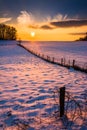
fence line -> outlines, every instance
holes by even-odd
[[[20,43],[17,44],[17,45],[25,49],[32,54],[50,63],[59,65],[65,67],[69,69],[72,68],[79,71],[87,73],[87,63],[86,63],[82,66],[77,65],[75,60],[73,59],[72,63],[70,60],[68,62],[65,58],[61,58],[60,62],[57,58],[57,61],[55,57],[51,57],[47,55],[46,55],[36,52],[35,51],[25,47],[25,46]]]

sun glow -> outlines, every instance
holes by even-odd
[[[31,37],[35,37],[35,32],[32,32],[30,33]]]

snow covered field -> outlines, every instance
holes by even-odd
[[[71,62],[74,60],[76,61],[76,64],[81,66],[82,67],[87,67],[87,42],[83,42],[79,41],[81,42],[25,42],[21,43],[28,47],[32,49],[33,51],[35,48],[35,52],[37,52],[42,54],[47,55],[51,57],[55,57],[55,59],[57,59],[60,63],[61,59],[61,58],[65,58],[67,63],[68,63],[69,59]]]
[[[21,128],[25,127],[25,130],[60,130],[64,129],[64,125],[61,120],[55,121],[56,120],[53,115],[53,114],[57,109],[58,106],[55,105],[56,103],[54,99],[54,94],[55,90],[60,88],[61,87],[66,86],[66,90],[69,91],[76,100],[83,103],[84,105],[84,94],[87,93],[87,74],[76,71],[69,69],[64,68],[57,65],[50,64],[31,54],[22,48],[16,45],[16,42],[8,41],[0,41],[0,130],[16,130],[20,126]],[[41,42],[37,44],[34,42],[30,44],[24,42],[23,45],[24,43],[27,47],[31,47],[30,46],[39,51],[53,56],[58,56],[65,55],[71,58],[73,57],[78,59],[79,61],[83,62],[87,62],[87,44],[86,42],[80,43],[79,42],[75,43],[66,43],[56,44],[56,42],[48,42],[47,45],[45,41],[44,46]],[[79,119],[79,124],[77,120],[77,122],[73,122],[72,130],[85,130],[87,129],[86,125],[84,125]],[[18,124],[17,122],[19,122],[19,126]],[[66,48],[67,45],[67,50]]]

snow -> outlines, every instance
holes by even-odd
[[[51,57],[55,57],[55,60],[56,58],[59,62],[61,59],[61,58],[65,58],[67,63],[70,59],[71,63],[73,59],[74,60],[75,60],[77,65],[81,65],[82,66],[86,65],[87,67],[87,42],[83,42],[79,41],[81,42],[23,42],[22,44],[32,49],[33,51],[35,48],[35,52],[36,52],[47,55]]]
[[[43,129],[50,130],[61,130],[65,128],[64,124],[62,122],[59,118],[56,120],[54,115],[55,111],[59,108],[59,103],[56,99],[58,106],[56,103],[54,99],[54,92],[61,87],[66,86],[66,90],[69,91],[72,96],[73,97],[82,104],[84,104],[84,96],[87,92],[87,74],[76,71],[70,69],[70,70],[59,66],[48,63],[33,55],[28,52],[22,48],[16,45],[17,42],[13,41],[0,41],[0,130],[13,130],[17,130],[19,126],[23,129],[24,128],[27,130],[45,130]],[[70,43],[63,43],[59,44],[55,42],[47,42],[49,43],[44,42],[44,44],[41,42],[37,43],[33,42],[32,44],[29,42],[25,42],[21,43],[24,44],[27,48],[30,47],[42,53],[48,54],[54,56],[69,56],[70,58],[74,57],[77,58],[83,62],[87,62],[87,44],[86,42],[80,43],[82,42]],[[87,129],[86,124],[85,126],[81,119],[73,122],[72,129],[83,130]],[[66,48],[67,45],[67,50]],[[68,48],[68,53],[67,51]]]

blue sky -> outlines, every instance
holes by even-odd
[[[73,17],[77,15],[81,18],[87,18],[87,0],[0,0],[0,17],[10,17],[14,16],[12,17],[17,17],[20,12],[20,11],[25,10],[34,14],[35,15],[39,15],[43,16],[48,15],[53,16],[59,13],[63,14],[63,15],[67,14],[69,17]]]

